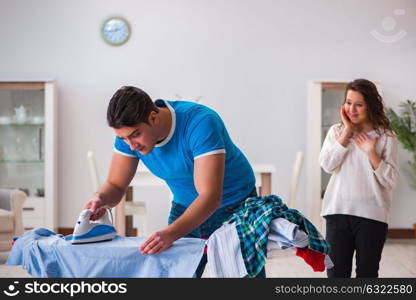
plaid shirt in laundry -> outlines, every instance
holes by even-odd
[[[240,245],[244,261],[249,277],[255,277],[262,269],[266,261],[268,236],[270,230],[269,226],[273,219],[281,217],[295,224],[308,235],[308,247],[313,250],[321,253],[328,254],[330,249],[329,245],[311,222],[298,211],[294,209],[289,209],[277,195],[269,195],[268,196],[247,198],[243,206],[228,219],[226,223],[235,223],[240,241]]]

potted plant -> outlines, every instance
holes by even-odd
[[[411,153],[412,157],[407,166],[405,170],[410,179],[410,184],[413,189],[416,189],[416,102],[414,101],[408,100],[400,104],[401,111],[399,116],[393,109],[389,108],[387,111],[388,116],[391,122],[391,125],[403,147]],[[416,237],[416,222],[413,225]]]

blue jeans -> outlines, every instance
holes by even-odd
[[[203,223],[198,227],[184,237],[190,237],[197,238],[208,239],[213,232],[217,229],[222,226],[225,221],[231,217],[233,213],[239,209],[242,205],[247,197],[254,197],[258,195],[254,188],[253,192],[240,202],[227,206],[218,209]],[[168,221],[168,225],[172,223],[184,213],[186,209],[186,207],[172,201],[172,205]],[[196,271],[196,277],[200,278],[201,277],[207,263],[207,256],[208,255],[204,254],[198,267]],[[266,276],[264,266],[262,270],[255,278],[265,278]]]

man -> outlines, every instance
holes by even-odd
[[[167,228],[154,233],[138,248],[142,254],[158,254],[170,247],[174,241],[182,237],[208,238],[242,203],[247,197],[256,195],[254,173],[246,157],[232,142],[222,120],[216,112],[200,104],[183,101],[169,101],[159,100],[155,102],[141,89],[129,86],[121,87],[110,100],[107,112],[108,125],[113,128],[116,134],[114,152],[107,180],[99,189],[92,199],[84,206],[95,213],[91,217],[94,221],[102,216],[106,207],[113,207],[118,204],[135,174],[140,159],[153,174],[165,180],[174,195]],[[206,262],[205,254],[197,271],[198,278],[202,275]],[[265,277],[264,272],[259,276]]]

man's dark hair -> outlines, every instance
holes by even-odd
[[[109,126],[113,128],[131,127],[136,125],[141,122],[148,123],[148,117],[152,110],[158,112],[158,109],[148,94],[136,87],[130,86],[124,86],[119,89],[116,92],[112,97],[109,103],[107,111],[107,121]]]

